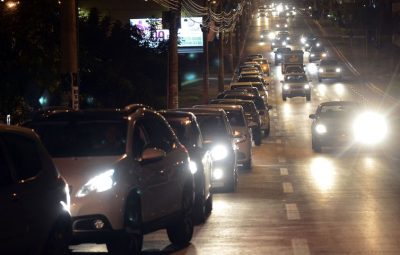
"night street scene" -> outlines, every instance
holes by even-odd
[[[400,255],[400,0],[64,0],[0,0],[0,255],[89,255],[94,254],[131,255],[378,255]]]

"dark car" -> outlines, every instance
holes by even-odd
[[[195,115],[200,127],[201,132],[204,140],[205,146],[211,153],[213,160],[213,167],[212,184],[213,190],[224,190],[232,193],[236,189],[238,176],[237,171],[237,154],[234,134],[225,111],[221,109],[182,108],[178,108],[179,111],[191,112]]]
[[[284,54],[289,53],[291,52],[291,48],[287,47],[281,47],[277,48],[274,52],[274,61],[275,65],[281,64],[284,59]]]
[[[314,46],[316,47],[311,47],[309,51],[309,62],[311,62],[321,60],[327,57],[328,56],[328,52],[325,47],[322,46],[318,47]]]
[[[87,243],[93,242],[106,243],[109,254],[140,254],[143,242],[143,235],[161,229],[166,229],[170,241],[177,245],[184,245],[191,241],[193,230],[192,212],[194,193],[194,179],[190,169],[189,155],[163,116],[148,107],[137,105],[131,105],[123,109],[100,109],[58,112],[38,117],[24,124],[28,127],[34,129],[39,135],[61,174],[66,178],[71,190],[71,207],[73,238],[73,243]]]
[[[13,126],[0,125],[0,219],[1,229],[0,234],[1,254],[33,254],[37,255],[46,254],[62,255],[68,253],[68,245],[72,234],[71,227],[70,204],[70,196],[67,183],[57,170],[51,158],[36,134],[30,129]]]
[[[387,124],[385,118],[381,115],[370,110],[367,111],[360,103],[352,101],[328,101],[320,104],[315,113],[310,115],[309,118],[312,119],[311,131],[312,135],[312,149],[316,152],[321,152],[322,147],[327,146],[350,146],[359,145],[368,146],[375,148],[384,141],[387,133]]]
[[[270,121],[269,110],[273,108],[272,107],[264,102],[263,98],[259,97],[249,94],[229,94],[225,95],[224,99],[235,99],[250,100],[254,102],[261,119],[261,128],[264,132],[264,136],[268,136],[270,131]]]
[[[270,84],[266,82],[261,75],[240,75],[237,82],[260,82],[266,87]]]
[[[167,120],[175,132],[181,142],[188,150],[190,159],[190,168],[195,180],[195,201],[193,213],[194,213],[194,218],[197,223],[203,223],[206,219],[207,215],[211,213],[212,207],[211,179],[212,177],[212,158],[209,150],[205,149],[202,135],[196,118],[194,114],[189,112],[183,112],[172,110],[159,111]]]
[[[253,101],[252,100],[230,99],[212,99],[211,101],[210,99],[210,104],[234,104],[241,105],[243,108],[247,122],[248,126],[251,128],[252,132],[252,137],[254,141],[255,145],[259,146],[260,145],[262,140],[261,119],[256,107]]]
[[[306,41],[308,42],[305,42],[304,50],[307,51],[311,51],[309,50],[313,47],[322,47],[322,45],[321,40],[317,37],[311,37],[311,38]]]
[[[255,87],[242,87],[240,88],[236,88],[232,90],[226,90],[222,92],[217,95],[217,99],[221,99],[227,94],[244,93],[248,94],[252,94],[256,96],[260,96],[260,94],[257,88]]]
[[[293,73],[291,74],[285,74],[284,76],[284,80],[281,81],[282,85],[282,101],[286,101],[289,96],[289,98],[301,96],[302,97],[306,97],[306,100],[309,101],[311,100],[311,86],[306,74],[297,73]]]

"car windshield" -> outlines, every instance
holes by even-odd
[[[225,124],[221,116],[215,115],[208,115],[196,114],[196,117],[200,127],[202,135],[203,136],[205,140],[212,140],[221,136],[226,136],[228,135],[227,130],[225,126]]]
[[[344,117],[349,116],[354,114],[358,111],[358,107],[355,106],[357,105],[349,104],[347,105],[329,105],[320,107],[319,112],[319,116],[327,118],[331,118]]]
[[[232,126],[245,126],[245,120],[243,115],[241,111],[233,110],[225,110],[225,111],[227,114],[229,121]]]
[[[168,122],[174,131],[180,141],[186,148],[190,148],[194,144],[195,144],[194,134],[192,128],[192,122],[188,119],[184,118],[186,119],[176,118],[178,119],[168,119]]]
[[[298,83],[302,82],[306,82],[307,81],[306,76],[302,75],[289,75],[285,76],[285,82],[296,82],[294,83],[300,82]]]
[[[338,65],[338,61],[334,60],[324,60],[320,62],[320,65]]]
[[[127,130],[127,125],[126,121],[104,120],[93,120],[91,121],[76,121],[72,122],[68,121],[52,121],[34,122],[29,125],[29,127],[34,129],[39,135],[42,141],[52,157],[76,157],[99,156],[110,156],[121,155],[125,153]]]

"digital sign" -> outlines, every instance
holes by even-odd
[[[199,25],[203,22],[201,17],[181,17],[181,27],[182,28],[178,29],[179,47],[203,47],[203,34]],[[157,47],[158,43],[165,40],[169,39],[169,29],[162,29],[162,18],[149,18],[147,19],[130,19],[130,25],[135,26],[143,32],[145,38],[150,41],[150,47]],[[151,23],[155,25],[156,32],[151,33]]]

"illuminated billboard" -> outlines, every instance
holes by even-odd
[[[181,27],[178,31],[179,47],[203,47],[203,34],[199,25],[203,22],[201,17],[181,17]],[[159,42],[169,39],[169,29],[162,29],[162,22],[161,18],[149,18],[147,19],[130,19],[130,24],[133,26],[137,26],[143,33],[146,39],[150,41],[150,45],[153,47],[157,46]],[[153,33],[150,32],[151,24],[154,24],[156,29]]]

